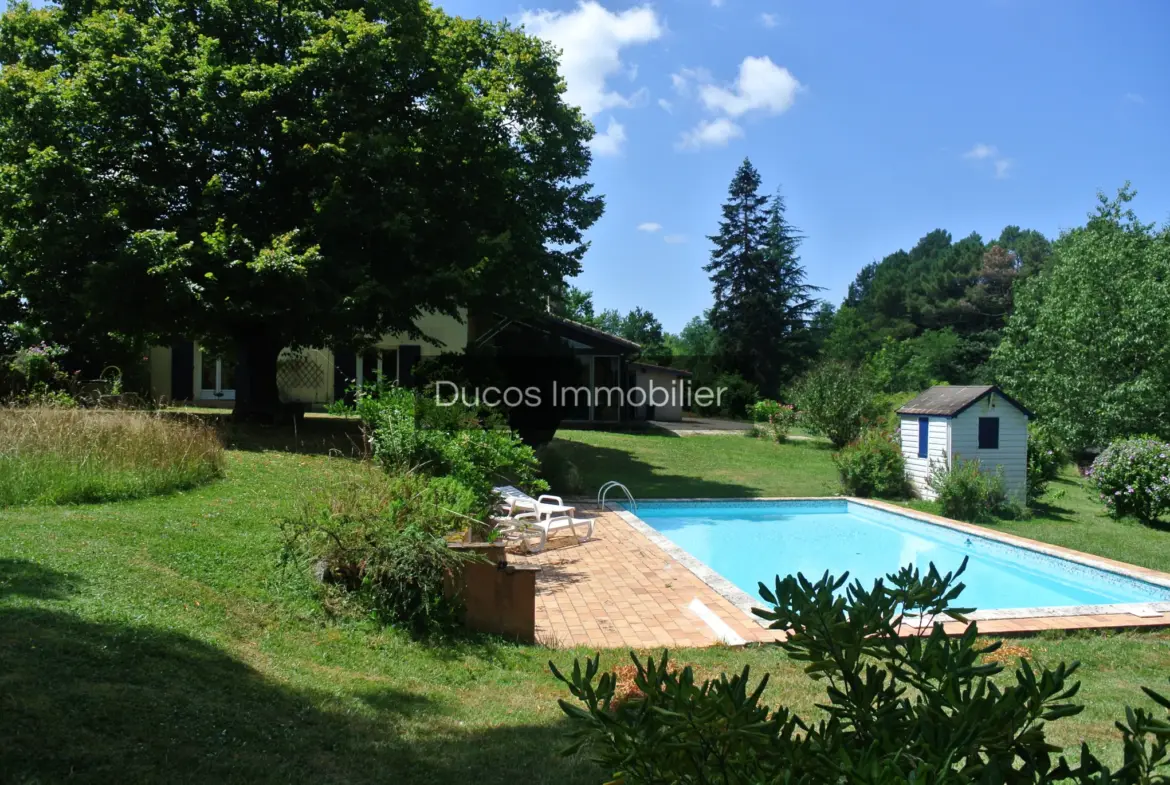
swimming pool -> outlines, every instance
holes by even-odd
[[[846,571],[866,585],[912,562],[924,571],[932,561],[941,572],[956,569],[966,556],[970,559],[962,580],[967,587],[957,604],[986,611],[1155,603],[1170,601],[1170,587],[961,530],[847,500],[783,501],[650,501],[638,504],[637,519],[754,599],[759,581],[771,585],[775,577],[798,573],[815,580],[826,570],[838,575]]]

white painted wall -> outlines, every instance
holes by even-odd
[[[936,467],[946,465],[949,453],[948,430],[948,417],[928,417],[928,435],[927,458],[918,457],[919,431],[919,415],[903,415],[900,419],[900,428],[902,452],[906,465],[907,476],[914,491],[923,498],[932,499],[937,496],[928,484],[932,461]]]
[[[969,408],[953,419],[951,423],[951,450],[953,456],[966,460],[978,459],[984,472],[993,474],[998,466],[1003,467],[1007,491],[1019,502],[1024,503],[1026,492],[1027,456],[1027,418],[1020,410],[998,394],[994,393]],[[996,417],[1000,420],[999,431],[999,448],[995,450],[979,450],[978,445],[978,422],[981,417]]]
[[[638,368],[636,374],[636,386],[644,390],[648,397],[651,392],[651,383],[655,389],[659,400],[667,399],[666,405],[658,405],[654,407],[653,419],[657,421],[670,422],[682,422],[682,402],[684,397],[685,379],[669,372],[643,368]],[[645,415],[645,407],[639,407],[639,415]],[[669,391],[669,396],[664,395],[663,391]]]
[[[462,352],[467,348],[468,339],[467,311],[459,308],[460,320],[444,314],[428,313],[421,316],[414,322],[425,337],[421,339],[402,334],[385,334],[377,343],[375,349],[395,349],[402,345],[419,345],[421,357],[432,357],[443,353]]]

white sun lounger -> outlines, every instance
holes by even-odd
[[[541,519],[538,512],[524,512],[502,519],[496,519],[503,533],[516,535],[524,544],[530,553],[539,553],[544,549],[549,535],[554,532],[566,528],[570,529],[579,542],[592,538],[594,523],[592,518],[577,518],[570,515],[556,515]],[[579,536],[575,528],[579,526],[586,528],[584,539]],[[539,535],[539,541],[534,545],[529,543],[527,538],[534,535]]]
[[[507,518],[515,518],[518,513],[536,513],[538,519],[554,516],[571,516],[575,511],[575,507],[564,505],[563,498],[549,494],[544,494],[535,499],[522,491],[512,486],[499,486],[493,489],[502,497],[501,508]]]

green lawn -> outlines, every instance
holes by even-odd
[[[276,521],[305,489],[353,466],[350,460],[319,454],[342,449],[348,436],[312,430],[298,434],[304,454],[258,449],[259,445],[288,446],[286,437],[270,431],[229,451],[225,479],[196,490],[165,497],[105,505],[0,510],[0,772],[4,781],[326,782],[431,783],[597,783],[604,775],[581,760],[561,758],[564,724],[555,701],[563,692],[545,669],[549,657],[562,664],[585,652],[558,652],[482,639],[447,645],[425,645],[368,623],[331,623],[323,618],[302,578],[279,570]],[[608,456],[610,462],[582,467],[591,483],[610,476],[628,481],[639,495],[825,494],[829,453],[813,445],[777,446],[737,437],[675,438],[568,433],[576,455]],[[1058,724],[1053,738],[1062,743],[1111,740],[1124,703],[1140,701],[1137,685],[1164,683],[1170,633],[1047,636],[1021,641],[1039,662],[1082,659],[1086,714]],[[775,677],[768,696],[810,714],[818,693],[779,649],[682,650],[677,656],[711,675],[749,663]],[[606,664],[617,663],[625,654],[606,652]]]
[[[738,435],[667,436],[612,433],[597,431],[562,431],[555,442],[578,466],[586,489],[594,492],[607,480],[616,480],[628,486],[636,498],[797,496],[824,496],[840,493],[831,459],[831,446],[826,442],[801,440],[779,445],[766,440]]]

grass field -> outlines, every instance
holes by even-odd
[[[363,622],[331,623],[322,616],[302,578],[279,570],[277,520],[305,490],[354,464],[326,453],[342,451],[348,437],[311,428],[298,434],[300,453],[268,449],[290,446],[284,433],[230,433],[224,479],[188,492],[116,504],[0,510],[0,771],[5,781],[327,782],[430,783],[597,783],[604,776],[585,761],[560,757],[565,725],[555,699],[565,694],[546,670],[550,656],[561,665],[586,652],[558,652],[482,639],[430,646]],[[737,437],[674,438],[567,433],[564,439],[577,455],[609,458],[582,466],[590,483],[611,477],[627,481],[641,495],[823,494],[830,479],[828,453],[812,444],[779,446]],[[1107,746],[1115,737],[1112,724],[1126,702],[1140,702],[1139,684],[1164,685],[1170,633],[1052,635],[1020,641],[1039,663],[1081,659],[1085,713],[1055,726],[1053,740],[1070,745],[1082,738]],[[710,676],[748,664],[774,675],[768,696],[810,714],[820,693],[777,648],[680,651],[677,656]],[[616,664],[625,653],[606,652],[605,663]]]

